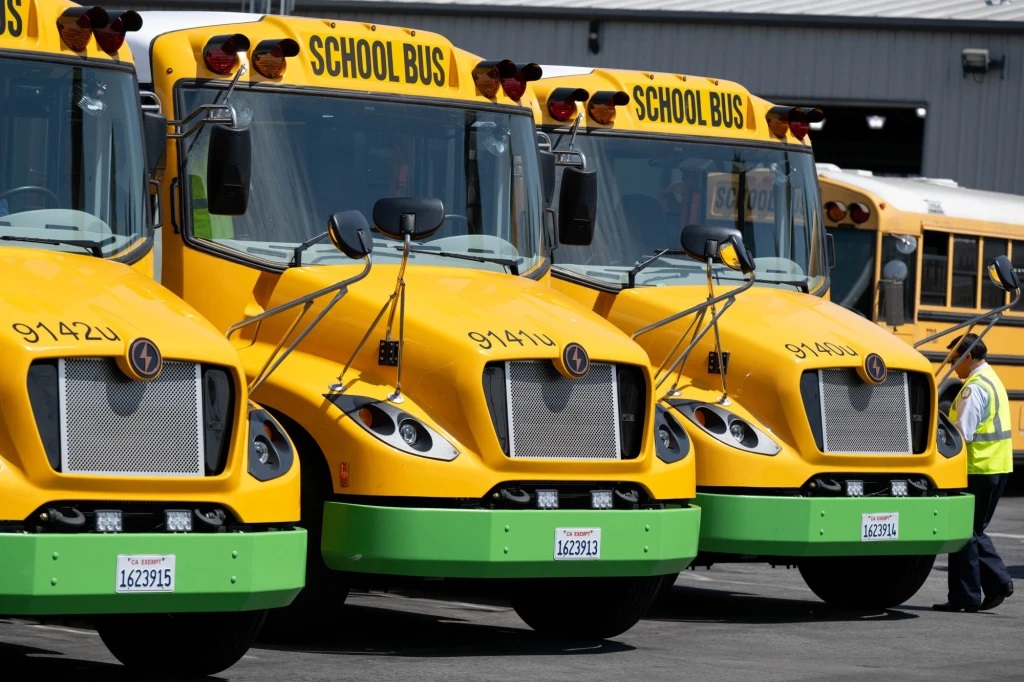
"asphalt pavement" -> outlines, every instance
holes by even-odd
[[[604,642],[554,641],[537,636],[502,602],[418,593],[354,593],[331,627],[280,643],[259,643],[235,666],[210,680],[297,680],[520,680],[532,682],[563,680],[838,680],[896,679],[903,680],[1022,680],[1024,671],[1024,496],[1003,498],[989,531],[1016,581],[1017,593],[994,611],[971,614],[934,613],[930,604],[946,600],[946,559],[941,556],[922,590],[903,606],[880,613],[858,614],[831,609],[816,599],[795,569],[771,568],[762,564],[736,564],[683,572],[669,597],[628,633]],[[0,620],[0,680],[120,680],[139,679],[124,672],[91,630],[73,623],[39,624],[16,620]]]

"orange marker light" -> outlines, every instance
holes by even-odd
[[[286,68],[286,58],[296,56],[299,52],[299,44],[294,40],[287,38],[283,39],[274,39],[261,41],[252,52],[252,64],[256,71],[267,78],[278,78],[283,74]]]
[[[826,203],[824,207],[828,220],[837,223],[845,219],[847,212],[847,206],[839,202],[831,201]]]
[[[339,487],[346,488],[350,486],[350,476],[348,462],[339,462]]]
[[[88,44],[94,30],[106,27],[110,22],[107,12],[99,7],[86,8],[82,7],[74,7],[66,10],[59,16],[56,22],[59,35],[67,47],[76,52],[84,50]]]

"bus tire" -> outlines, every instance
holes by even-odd
[[[640,620],[654,601],[663,582],[663,576],[639,577],[546,579],[525,579],[517,582],[511,597],[512,607],[523,621],[539,634],[558,638],[594,640],[614,637],[627,631]]]
[[[816,595],[831,606],[854,610],[879,610],[898,606],[915,595],[927,579],[935,560],[934,555],[908,556],[819,557],[802,559],[797,566],[807,585]]]
[[[323,523],[323,505],[333,491],[330,474],[323,453],[313,438],[296,422],[277,412],[273,412],[293,441],[299,454],[301,467],[301,521],[299,525],[307,531],[306,585],[289,606],[271,611],[265,631],[269,638],[279,639],[297,631],[308,630],[337,617],[339,609],[344,605],[350,590],[344,573],[332,570],[324,562],[321,552],[321,539]]]
[[[661,576],[661,582],[656,597],[656,602],[661,602],[667,600],[671,595],[680,573],[674,573]]]
[[[260,631],[267,614],[266,610],[233,612],[150,614],[130,614],[103,616],[96,621],[96,630],[111,654],[126,667],[147,677],[193,678],[214,675],[234,665],[247,652]]]

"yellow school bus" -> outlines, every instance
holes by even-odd
[[[293,17],[148,13],[134,53],[150,56],[139,76],[172,115],[214,102],[228,104],[253,133],[248,213],[227,218],[206,212],[213,179],[204,172],[205,137],[167,149],[164,209],[163,282],[225,331],[238,347],[257,398],[281,419],[303,459],[303,526],[320,539],[308,556],[307,589],[294,606],[308,618],[333,613],[351,585],[374,587],[412,578],[489,579],[488,588],[505,589],[519,615],[533,628],[562,636],[611,637],[634,625],[655,595],[661,576],[684,568],[695,554],[700,511],[689,503],[694,494],[694,460],[682,431],[667,444],[654,436],[668,413],[655,405],[646,353],[620,330],[542,283],[555,230],[535,135],[526,84],[540,74],[537,65],[475,58],[438,35],[413,29]],[[567,242],[586,238],[586,215],[558,217],[558,231]],[[585,214],[588,177],[579,176],[567,200]]]
[[[91,616],[111,653],[136,670],[191,677],[215,673],[237,662],[253,641],[269,609],[287,605],[303,587],[306,533],[298,528],[300,476],[291,443],[273,416],[249,402],[240,358],[220,332],[151,278],[153,234],[147,178],[167,134],[167,120],[141,114],[131,55],[123,44],[125,33],[139,29],[139,15],[48,0],[7,2],[0,19],[0,277],[3,289],[0,400],[0,613],[6,617]]]
[[[981,332],[991,319],[989,311],[1011,304],[1008,293],[996,286],[986,274],[987,264],[998,255],[1008,256],[1017,272],[1024,272],[1024,197],[961,187],[947,179],[878,177],[868,172],[818,164],[825,223],[839,256],[831,277],[830,298],[919,348],[939,372],[939,409],[947,408],[963,384],[945,365],[950,337],[919,343],[951,325],[977,321]],[[995,323],[984,339],[988,349],[987,361],[995,368],[1006,386],[1014,419],[1013,438],[1015,463],[1024,464],[1024,333],[1024,303],[1018,301]]]
[[[876,326],[824,299],[830,277],[815,167],[806,134],[818,111],[771,105],[731,81],[678,74],[544,66],[545,76],[535,83],[537,125],[561,167],[585,166],[600,175],[596,234],[590,246],[560,246],[553,252],[552,285],[633,335],[649,352],[660,402],[677,414],[695,448],[697,469],[697,503],[702,509],[700,553],[694,564],[760,560],[776,565],[796,565],[810,588],[825,601],[838,606],[887,607],[904,602],[921,587],[937,554],[960,547],[971,534],[972,497],[961,493],[966,484],[965,454],[955,428],[936,409],[936,386],[926,359]]]

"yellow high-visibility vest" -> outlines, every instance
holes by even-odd
[[[1011,421],[1008,396],[1002,382],[989,365],[968,377],[950,410],[950,417],[955,423],[960,396],[967,390],[981,390],[986,392],[988,399],[986,410],[971,441],[967,443],[968,465],[967,474],[996,474],[1013,472],[1013,455]]]

